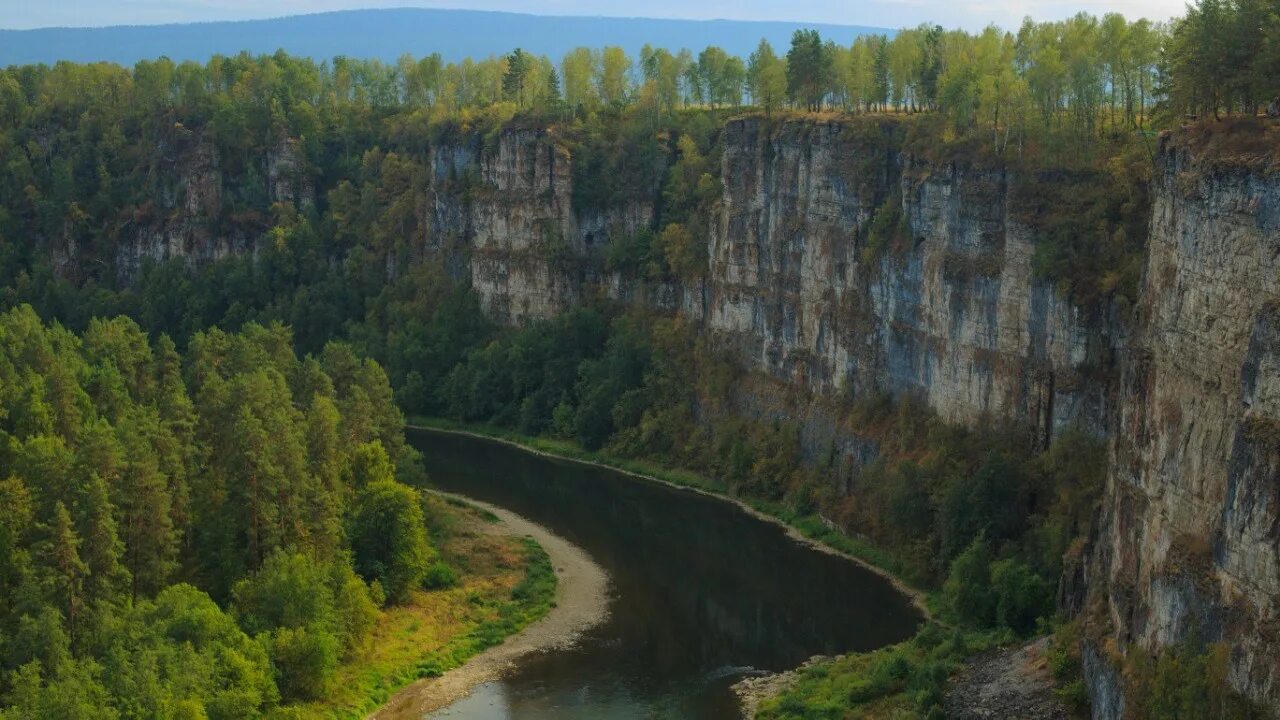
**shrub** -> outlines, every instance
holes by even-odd
[[[455,569],[442,561],[436,561],[429,567],[423,580],[423,587],[433,590],[444,589],[456,586],[459,581],[459,576]]]
[[[951,480],[942,503],[941,519],[944,558],[949,558],[984,533],[993,540],[1004,539],[1015,535],[1022,516],[1019,499],[1019,472],[1003,453],[990,452],[975,473],[958,475]]]
[[[338,665],[339,643],[333,635],[320,628],[298,628],[278,628],[268,636],[269,653],[279,689],[283,700],[314,700],[325,696]]]
[[[1053,608],[1052,590],[1050,583],[1035,573],[1025,564],[1013,559],[992,563],[990,572],[993,592],[995,596],[995,619],[998,624],[1011,629],[1018,634],[1025,635],[1035,630],[1038,619],[1051,613]]]

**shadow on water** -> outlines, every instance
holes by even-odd
[[[503,680],[480,687],[470,697],[432,716],[470,719],[511,718],[617,719],[628,718],[734,718],[739,714],[728,687],[751,669],[774,671],[793,668],[812,655],[867,650],[903,640],[913,634],[921,618],[910,602],[875,574],[847,560],[797,544],[780,527],[752,517],[724,500],[638,480],[609,470],[534,455],[500,443],[445,433],[413,430],[408,438],[424,455],[433,486],[502,506],[541,524],[583,548],[609,573],[612,588],[609,619],[569,650],[547,652],[525,658]]]

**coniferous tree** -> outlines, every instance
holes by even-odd
[[[936,105],[938,94],[938,83],[942,68],[942,54],[941,43],[943,35],[943,29],[937,25],[924,29],[922,35],[922,42],[921,63],[919,71],[919,91],[924,105],[932,110]]]
[[[48,535],[40,555],[48,577],[48,590],[55,607],[59,607],[63,615],[72,649],[76,646],[77,635],[81,622],[85,602],[84,583],[88,568],[80,556],[81,541],[76,531],[70,513],[60,500],[55,507],[53,520],[47,531]]]
[[[131,587],[131,575],[123,564],[124,546],[120,539],[114,514],[115,510],[110,500],[107,484],[95,473],[89,481],[83,515],[83,558],[86,567],[85,590],[86,597],[95,602],[114,602],[123,597]]]
[[[559,76],[553,64],[549,65],[545,70],[545,83],[542,95],[544,102],[548,107],[555,108],[559,108],[563,102],[560,85]]]
[[[872,97],[874,102],[881,110],[885,110],[890,97],[891,86],[889,70],[888,48],[889,44],[886,38],[881,36],[876,39],[874,49],[872,87]]]
[[[793,36],[790,50],[787,55],[787,85],[788,93],[794,102],[810,110],[819,110],[830,89],[833,77],[833,60],[830,49],[823,42],[817,30],[797,30]]]
[[[127,415],[121,426],[120,436],[124,452],[125,466],[120,475],[115,492],[121,519],[119,531],[124,543],[124,563],[132,580],[131,595],[134,599],[156,593],[167,584],[176,565],[179,539],[173,524],[171,499],[168,479],[162,471],[151,440],[160,435],[157,419],[152,415],[137,412]]]
[[[503,93],[506,98],[513,101],[520,107],[524,107],[526,103],[526,92],[534,67],[534,59],[518,47],[513,52],[506,56],[507,67],[502,82]]]

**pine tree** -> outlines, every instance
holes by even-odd
[[[519,107],[525,107],[526,87],[533,65],[533,61],[530,55],[519,48],[516,49],[506,57],[507,67],[502,82],[503,95],[510,100],[514,100]]]
[[[81,540],[77,534],[70,513],[60,500],[55,507],[53,522],[48,529],[48,537],[42,549],[42,562],[48,574],[49,593],[53,601],[63,612],[71,645],[75,647],[78,627],[80,623],[84,602],[84,583],[88,568],[80,555]]]
[[[554,107],[560,105],[562,100],[559,77],[553,65],[551,66],[545,76],[546,80],[544,91],[544,98],[546,103]]]
[[[313,398],[305,419],[306,457],[308,468],[306,483],[306,510],[314,530],[312,543],[317,555],[327,558],[337,552],[342,535],[341,518],[350,498],[350,489],[342,483],[344,455],[338,431],[340,419],[336,406],[330,398],[318,395]]]
[[[943,35],[943,27],[935,25],[924,30],[922,44],[922,52],[919,93],[925,106],[932,109],[936,106],[938,95],[938,85],[942,70],[941,42]]]
[[[817,110],[821,108],[825,97],[830,91],[833,79],[833,58],[830,48],[824,44],[817,30],[797,30],[793,35],[791,47],[787,55],[787,85],[788,93],[794,101],[810,110]]]
[[[156,343],[153,366],[155,396],[153,402],[159,414],[161,432],[157,433],[152,440],[161,467],[167,469],[170,524],[175,535],[185,538],[190,525],[190,496],[189,479],[195,466],[196,448],[194,434],[197,421],[195,408],[183,382],[181,358],[172,340],[166,335],[161,334]]]
[[[880,110],[886,110],[891,90],[888,56],[888,42],[886,38],[879,37],[875,45],[873,65],[873,96],[876,103],[880,106]]]
[[[83,557],[88,572],[85,582],[85,595],[92,602],[114,602],[131,586],[131,574],[123,565],[124,546],[119,537],[113,507],[110,501],[106,483],[95,473],[88,483],[85,507],[82,513],[85,543]]]
[[[31,495],[24,483],[18,476],[0,480],[0,630],[6,629],[18,611],[16,596],[20,587],[24,585],[30,576],[32,567],[28,541],[33,519],[33,505]]]
[[[132,578],[131,597],[136,600],[141,595],[151,595],[165,587],[176,565],[179,537],[173,526],[171,498],[168,479],[162,471],[151,440],[161,433],[156,416],[134,413],[124,419],[120,431],[127,463],[115,493],[121,519],[119,531],[125,546],[124,563]]]

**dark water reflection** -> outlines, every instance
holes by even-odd
[[[796,544],[778,526],[751,517],[722,500],[638,480],[603,469],[536,456],[502,444],[456,435],[417,431],[409,439],[424,455],[434,486],[502,506],[539,523],[583,548],[608,572],[611,582],[610,617],[573,649],[543,653],[523,659],[515,671],[432,717],[597,719],[648,718],[735,718],[739,711],[727,687],[752,669],[779,670],[794,667],[810,656],[872,649],[912,635],[920,618],[910,604],[884,580],[849,561]]]

